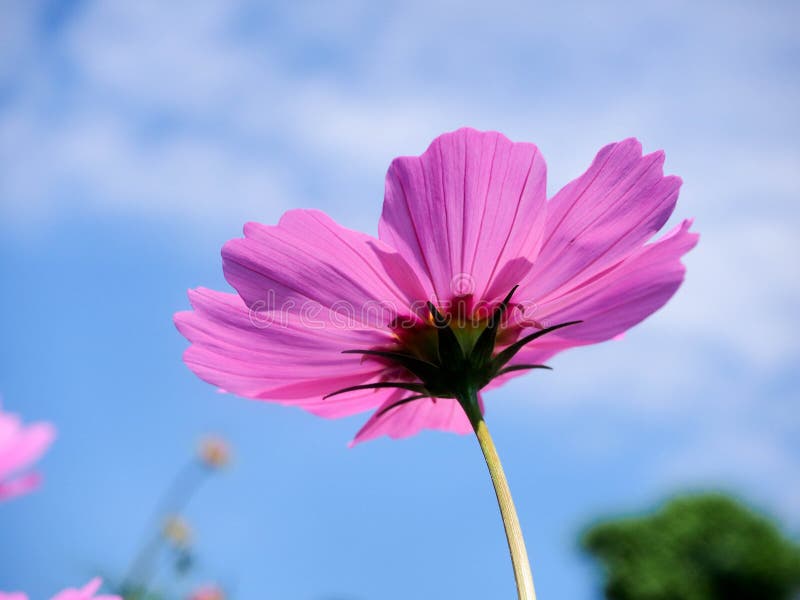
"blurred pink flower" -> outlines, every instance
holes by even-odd
[[[114,595],[95,595],[102,583],[101,578],[95,578],[83,587],[79,589],[67,589],[53,596],[51,600],[122,600],[121,597]],[[27,595],[19,592],[11,593],[0,592],[0,600],[28,600]]]
[[[42,479],[37,472],[22,472],[38,460],[50,445],[55,435],[55,429],[51,424],[42,422],[24,426],[17,415],[4,412],[0,406],[0,501],[29,492],[37,487]]]
[[[318,210],[287,211],[276,226],[247,223],[243,239],[230,240],[222,249],[224,275],[237,294],[199,288],[188,292],[193,310],[175,314],[176,326],[191,343],[183,360],[201,378],[234,394],[296,406],[331,419],[375,410],[353,442],[385,435],[398,439],[428,428],[467,433],[471,424],[455,399],[465,394],[453,387],[464,380],[479,388],[493,387],[566,349],[613,339],[663,306],[681,285],[685,270],[679,259],[698,242],[687,219],[657,241],[650,241],[673,213],[682,181],[677,176],[663,176],[664,152],[643,155],[640,143],[633,138],[602,147],[587,171],[547,200],[545,161],[534,144],[512,142],[499,133],[463,129],[438,137],[422,156],[396,158],[389,168],[377,238],[344,228]],[[495,316],[503,322],[490,327]]]
[[[94,578],[82,588],[78,589],[67,589],[55,595],[51,600],[122,600],[121,597],[114,595],[95,595],[102,584],[101,578]]]
[[[212,584],[199,587],[189,595],[187,600],[225,600],[225,593],[217,586]]]

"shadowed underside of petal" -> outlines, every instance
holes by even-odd
[[[679,177],[663,175],[663,151],[643,156],[641,145],[636,139],[628,139],[602,148],[585,174],[565,186],[547,203],[547,217],[541,251],[520,290],[522,296],[542,302],[578,286],[622,260],[648,240],[664,225],[674,209],[681,183]]]
[[[370,418],[356,435],[350,446],[385,435],[393,439],[399,439],[412,436],[424,429],[431,429],[463,434],[470,433],[472,428],[464,411],[455,399],[444,398],[436,399],[424,398],[394,407],[391,407],[411,393],[400,391],[392,394]]]
[[[379,237],[398,251],[423,278],[429,298],[444,302],[470,291],[477,300],[504,295],[518,282],[531,266],[525,258],[536,256],[543,229],[546,175],[545,162],[533,144],[513,143],[500,133],[462,129],[437,138],[422,156],[396,158],[387,172],[384,207],[379,226]]]

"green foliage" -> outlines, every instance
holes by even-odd
[[[614,520],[593,526],[583,536],[581,542],[584,549],[602,563],[606,576],[605,595],[610,600],[790,600],[800,589],[800,547],[782,534],[772,522],[731,498],[718,494],[707,494],[677,498],[667,503],[657,512],[649,516]]]
[[[165,596],[159,593],[144,588],[139,586],[130,586],[114,590],[114,593],[118,594],[123,600],[166,600]]]

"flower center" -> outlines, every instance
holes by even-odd
[[[426,323],[395,330],[398,340],[397,346],[390,349],[357,349],[343,351],[348,354],[360,354],[366,358],[379,361],[387,366],[387,374],[395,375],[397,380],[351,386],[329,394],[325,398],[352,391],[366,389],[395,388],[408,390],[415,393],[381,410],[385,412],[400,405],[422,398],[457,398],[461,404],[475,401],[476,393],[496,377],[512,371],[547,367],[543,365],[523,364],[507,365],[521,348],[549,332],[580,322],[574,321],[540,329],[509,344],[509,339],[519,335],[519,331],[508,328],[500,329],[516,287],[483,319],[478,311],[472,311],[467,319],[466,303],[455,302],[454,308],[444,314],[431,302],[426,303],[429,313]],[[507,345],[504,349],[495,353],[496,346]]]

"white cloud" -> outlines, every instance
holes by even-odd
[[[702,250],[689,257],[689,280],[676,303],[675,310],[669,311],[660,322],[668,328],[676,328],[693,337],[703,338],[706,343],[713,341],[723,347],[739,349],[748,368],[765,369],[779,365],[789,367],[800,353],[800,342],[794,332],[800,330],[800,317],[794,308],[800,304],[800,282],[796,274],[795,257],[800,256],[800,241],[792,224],[759,219],[741,220],[712,230],[704,234]]]
[[[723,424],[719,430],[705,431],[677,452],[664,456],[651,473],[653,484],[662,491],[682,489],[717,487],[750,490],[750,497],[780,511],[781,516],[796,526],[800,523],[800,515],[796,512],[800,503],[800,467],[789,444],[782,438],[771,432],[755,430],[749,422],[733,424]]]
[[[784,140],[767,140],[771,145],[742,149],[741,137],[759,138],[751,122],[772,124],[788,113],[799,90],[775,77],[765,79],[757,60],[781,45],[791,32],[777,12],[733,6],[722,12],[685,5],[695,19],[677,19],[674,8],[628,5],[626,10],[547,8],[509,2],[494,7],[445,3],[422,7],[409,3],[376,15],[366,1],[260,14],[254,8],[214,1],[199,7],[182,3],[94,3],[82,7],[52,44],[56,55],[68,64],[73,83],[65,89],[57,84],[58,66],[42,51],[31,75],[18,81],[22,92],[0,118],[36,120],[44,133],[55,123],[77,136],[93,115],[120,122],[112,126],[128,138],[131,149],[141,142],[142,119],[176,119],[179,125],[168,134],[179,144],[209,146],[235,164],[240,145],[282,146],[297,154],[316,153],[322,171],[338,166],[359,178],[395,154],[421,151],[435,133],[464,124],[500,128],[514,137],[537,140],[550,159],[552,180],[562,183],[581,172],[596,149],[611,139],[638,133],[650,147],[668,147],[671,162],[691,184],[708,192],[697,205],[722,207],[726,193],[755,181],[766,185],[764,198],[798,192],[792,171],[799,152],[789,131]],[[329,51],[335,53],[338,67],[312,66]],[[57,115],[42,113],[41,104],[65,101]],[[266,32],[262,35],[247,34],[248,17]],[[278,170],[298,167],[285,158]],[[48,163],[60,163],[60,156],[44,156]],[[258,158],[270,170],[272,157]],[[496,18],[502,14],[516,14],[514,19]],[[44,187],[36,196],[46,202]],[[35,151],[27,159],[43,158]]]
[[[51,127],[21,115],[15,120],[3,121],[0,130],[14,151],[3,153],[4,163],[3,195],[11,203],[4,203],[0,211],[12,211],[11,216],[19,221],[36,221],[62,215],[65,211],[80,210],[126,215],[143,214],[151,218],[184,219],[191,224],[215,223],[238,224],[253,218],[274,219],[293,205],[296,196],[288,177],[275,166],[241,152],[233,152],[201,137],[184,136],[142,143],[124,122],[115,117],[93,114],[76,116],[70,122]]]
[[[96,97],[107,95],[121,104],[128,102],[141,109],[158,111],[171,110],[200,116],[211,111],[224,112],[232,94],[241,90],[243,85],[256,84],[251,78],[257,73],[258,58],[250,48],[243,47],[226,31],[235,12],[227,2],[208,2],[201,4],[178,2],[168,4],[144,1],[140,2],[110,3],[94,2],[89,4],[59,41],[65,55],[76,67],[85,92]]]

